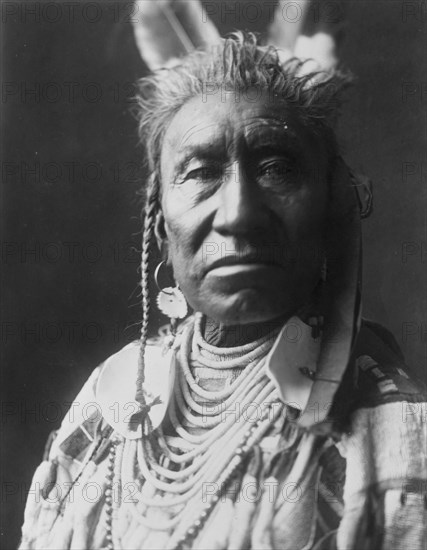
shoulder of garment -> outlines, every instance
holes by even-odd
[[[348,428],[352,416],[358,409],[373,408],[392,403],[408,404],[408,408],[421,407],[426,400],[427,391],[425,383],[418,378],[406,364],[402,353],[393,335],[381,325],[371,321],[363,320],[352,354],[349,365],[335,397],[333,406],[331,410],[331,419],[337,426],[338,431],[345,432]]]
[[[139,342],[132,342],[111,356],[94,370],[76,397],[61,424],[60,429],[52,433],[45,450],[45,458],[53,459],[57,456],[65,456],[77,463],[81,462],[97,440],[113,431],[124,437],[137,438],[141,436],[140,427],[131,425],[132,415],[138,411],[139,406],[135,399],[139,351]],[[150,414],[155,425],[163,416],[171,388],[171,353],[164,354],[163,348],[157,340],[149,340],[146,347],[146,365],[145,374],[148,397],[160,395],[160,403],[155,406]]]

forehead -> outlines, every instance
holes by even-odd
[[[247,94],[238,96],[233,93],[218,94],[210,96],[197,96],[188,101],[177,113],[165,133],[162,150],[162,165],[172,163],[175,157],[192,151],[213,146],[223,146],[226,151],[238,146],[239,142],[243,142],[250,148],[260,145],[268,146],[270,142],[282,141],[302,147],[310,137],[309,133],[299,120],[295,108],[281,100],[271,99],[266,91],[257,95],[249,89]]]

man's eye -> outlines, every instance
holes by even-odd
[[[221,176],[221,171],[219,167],[215,166],[204,166],[197,168],[190,171],[184,176],[184,181],[189,180],[210,181],[219,179]]]
[[[290,178],[294,179],[296,174],[295,165],[291,162],[284,159],[277,159],[261,163],[257,168],[257,178],[267,182],[276,183],[286,183]]]

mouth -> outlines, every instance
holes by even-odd
[[[275,267],[280,267],[277,262],[269,258],[263,258],[259,256],[249,255],[230,255],[213,262],[207,267],[206,273],[214,271],[216,275],[224,274],[231,274],[237,272],[246,272]]]

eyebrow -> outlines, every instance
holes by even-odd
[[[278,122],[276,118],[272,119],[262,119],[264,121],[269,120],[269,125],[264,124],[260,121],[255,121],[245,128],[244,137],[245,142],[248,148],[253,150],[258,149],[263,149],[268,147],[275,148],[285,148],[289,150],[296,151],[303,149],[301,138],[290,123],[282,122]]]

